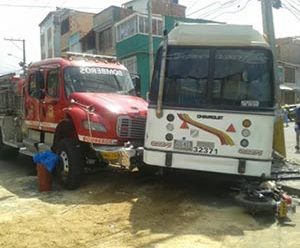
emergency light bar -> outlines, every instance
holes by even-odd
[[[97,60],[103,60],[111,62],[118,62],[116,57],[112,56],[103,55],[89,54],[84,53],[70,52],[66,52],[61,56],[63,57],[72,58],[70,57],[84,58]]]

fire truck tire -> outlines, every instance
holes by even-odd
[[[64,138],[58,142],[56,151],[59,157],[60,157],[59,162],[56,168],[56,172],[59,180],[62,185],[66,188],[71,190],[76,189],[80,186],[81,181],[84,174],[83,170],[84,162],[85,164],[84,158],[80,150],[80,145],[78,141],[74,139],[70,138]]]

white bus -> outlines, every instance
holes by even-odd
[[[149,107],[146,128],[144,154],[145,166],[154,166],[175,168],[259,177],[267,177],[271,175],[272,157],[272,147],[275,116],[275,88],[272,50],[262,35],[250,26],[219,24],[179,24],[166,37],[157,54],[149,98]]]

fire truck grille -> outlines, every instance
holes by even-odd
[[[119,117],[118,122],[118,126],[117,128],[118,132],[118,136],[122,138],[135,139],[144,139],[145,128],[146,120],[145,118],[137,117],[138,118],[123,117]]]

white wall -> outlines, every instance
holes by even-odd
[[[47,59],[49,57],[48,50],[49,50],[49,46],[50,48],[51,46],[52,54],[54,54],[54,30],[53,19],[53,15],[51,15],[43,24],[40,28],[40,38],[44,33],[44,45],[45,46],[41,47],[41,54],[43,54],[44,53]],[[48,36],[47,32],[50,27],[51,29],[51,38],[48,43]]]

